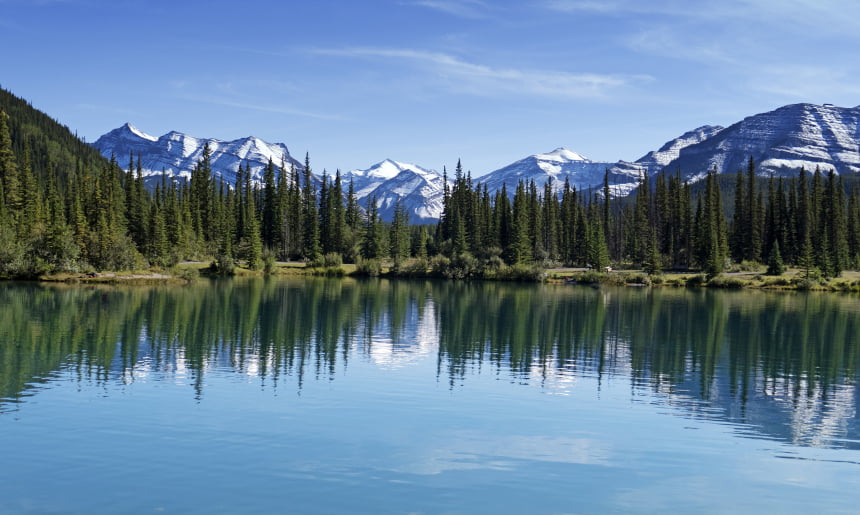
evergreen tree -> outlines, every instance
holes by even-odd
[[[772,275],[777,276],[781,275],[785,272],[785,268],[780,251],[779,241],[775,241],[770,251],[768,262],[767,275]]]
[[[367,216],[365,226],[364,237],[362,241],[362,256],[366,259],[379,259],[383,257],[382,223],[379,217],[376,196],[372,196],[368,199],[367,208]]]
[[[306,154],[304,172],[304,183],[302,193],[302,221],[304,225],[303,252],[303,256],[306,261],[313,261],[319,258],[321,254],[319,224],[315,189],[312,180],[312,174],[309,161],[309,154]]]
[[[409,221],[408,213],[401,198],[395,202],[393,220],[390,229],[390,235],[389,239],[390,245],[390,254],[395,266],[398,267],[409,255],[410,245],[411,241],[409,233]]]

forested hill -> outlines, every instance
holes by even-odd
[[[66,126],[58,122],[43,112],[33,107],[31,103],[0,87],[0,110],[8,114],[7,123],[12,144],[12,149],[16,156],[24,156],[25,148],[29,149],[31,172],[41,177],[45,177],[49,170],[60,178],[66,178],[71,171],[90,169],[108,164],[107,160],[94,149],[79,138]]]

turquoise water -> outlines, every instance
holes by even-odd
[[[856,484],[860,484],[860,427],[857,416],[860,300],[853,296],[665,289],[596,289],[569,286],[374,280],[241,280],[202,282],[184,287],[59,287],[11,283],[0,288],[0,513],[439,513],[772,512],[857,512]]]

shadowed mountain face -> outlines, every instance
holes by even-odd
[[[709,170],[715,169],[720,173],[733,173],[746,168],[750,156],[756,161],[758,175],[795,176],[803,166],[810,172],[819,166],[823,171],[834,169],[839,175],[860,172],[860,109],[838,107],[830,105],[795,104],[785,106],[769,112],[748,117],[700,142],[681,149],[677,157],[664,167],[671,172],[679,168],[686,178],[699,178]]]

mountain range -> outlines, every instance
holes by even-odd
[[[601,190],[608,171],[612,196],[626,196],[636,188],[643,174],[654,175],[664,170],[681,174],[683,179],[694,182],[713,169],[720,173],[732,173],[745,168],[750,157],[756,161],[758,175],[792,176],[801,168],[834,170],[839,174],[860,173],[860,107],[848,108],[803,103],[784,106],[769,112],[750,116],[728,127],[706,125],[685,133],[635,161],[600,162],[591,160],[574,151],[563,148],[530,156],[474,179],[493,194],[504,185],[509,193],[513,193],[519,181],[534,181],[541,187],[551,178],[557,192],[568,181],[579,190]],[[128,123],[99,138],[93,145],[105,156],[115,156],[122,166],[128,155],[140,156],[142,172],[151,185],[164,174],[177,179],[187,179],[202,154],[204,145],[209,143],[213,174],[232,184],[240,164],[250,167],[252,180],[258,180],[270,159],[277,165],[303,167],[289,153],[287,146],[281,143],[273,144],[251,137],[230,141],[198,138],[174,131],[159,137],[151,136]],[[441,217],[444,180],[438,172],[412,164],[386,159],[368,168],[352,170],[341,175],[345,183],[352,182],[359,201],[365,206],[375,197],[383,220],[390,220],[397,199],[403,201],[413,223],[431,223]]]

